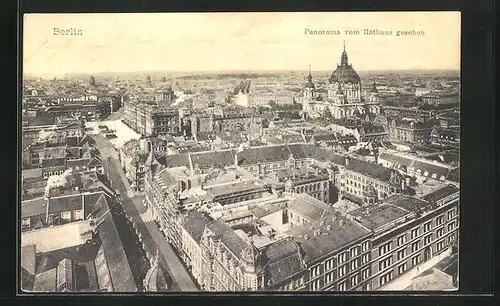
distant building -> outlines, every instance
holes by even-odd
[[[176,135],[180,133],[181,128],[180,115],[178,110],[174,108],[161,106],[156,104],[134,104],[133,102],[125,103],[124,112],[125,115],[124,122],[135,131],[145,136],[150,136],[165,135],[169,134]]]
[[[357,114],[361,117],[371,114],[375,115],[380,113],[380,96],[375,83],[373,85],[367,97],[362,97],[361,79],[348,61],[348,57],[344,45],[344,50],[341,57],[341,63],[337,65],[337,69],[332,73],[329,79],[328,92],[326,101],[319,101],[313,97],[315,94],[312,81],[307,83],[304,92],[303,111],[312,117],[321,117],[327,108],[333,118],[338,119]]]
[[[436,121],[430,120],[423,122],[417,122],[406,120],[395,120],[393,119],[388,126],[389,136],[389,141],[403,141],[411,143],[427,143],[431,141],[431,134]]]
[[[436,92],[432,93],[432,92],[421,96],[423,97],[422,98],[422,102],[425,104],[434,105],[434,106],[441,105],[449,105],[454,104],[458,105],[460,102],[460,93],[458,92]]]
[[[412,119],[425,121],[433,117],[434,116],[433,112],[429,111],[421,110],[417,108],[398,107],[388,106],[384,106],[382,109],[382,114],[386,115],[387,116],[394,116]]]

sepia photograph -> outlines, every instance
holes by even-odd
[[[387,292],[458,291],[459,266],[460,190],[461,13],[449,11],[417,12],[309,12],[24,14],[22,29],[22,70],[20,196],[18,219],[19,290],[27,294],[138,293],[227,292],[269,292],[279,294],[294,292]]]

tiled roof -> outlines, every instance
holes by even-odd
[[[351,158],[346,168],[348,170],[362,174],[379,180],[384,182],[388,182],[391,176],[392,169],[376,164],[359,160],[357,159]]]
[[[111,213],[104,214],[103,222],[98,225],[98,233],[102,243],[111,280],[113,287],[113,291],[118,292],[134,292],[138,290],[134,280],[127,257],[123,248],[122,243]]]
[[[334,213],[333,209],[327,204],[305,193],[299,195],[289,203],[289,210],[293,210],[301,214],[312,221],[320,219],[322,216],[324,217]]]
[[[320,142],[324,141],[328,143],[331,142],[337,142],[338,139],[334,133],[329,133],[331,134],[320,134],[314,135],[314,139],[316,142]]]
[[[442,199],[459,191],[459,189],[453,186],[447,185],[441,188],[434,191],[424,196],[422,199],[426,201],[430,201],[431,202],[433,200],[438,201]]]
[[[216,220],[208,225],[208,228],[214,233],[216,237],[220,239],[224,246],[228,248],[237,258],[241,258],[241,254],[249,245],[248,243],[235,233],[235,231],[227,224],[220,220]]]
[[[414,160],[409,168],[412,168],[413,171],[420,171],[421,174],[428,177],[432,177],[433,174],[435,174],[437,179],[438,179],[442,176],[447,177],[449,172],[449,168],[447,167],[435,164],[417,160]]]
[[[379,160],[381,159],[389,161],[398,165],[405,166],[407,167],[411,165],[412,161],[411,159],[405,157],[392,154],[386,152],[382,152],[379,156]]]
[[[227,151],[206,152],[192,153],[190,154],[193,166],[197,165],[201,169],[210,168],[214,166],[228,166],[234,164],[234,157],[232,151],[226,150]]]
[[[266,285],[271,286],[281,283],[300,272],[305,268],[302,262],[301,251],[298,244],[289,239],[285,239],[269,245],[267,249],[263,253],[263,260],[265,260],[264,268]]]
[[[370,231],[352,221],[346,219],[337,215],[335,220],[330,217],[323,219],[324,224],[322,225],[318,222],[313,222],[313,229],[311,229],[309,223],[302,226],[294,228],[287,232],[295,236],[295,240],[300,246],[304,253],[303,259],[307,262],[313,262],[322,258],[327,255],[347,246],[364,237],[368,237],[371,233]],[[319,230],[319,235],[314,236],[314,231]],[[328,225],[330,225],[332,229],[328,230]],[[340,221],[341,219],[343,223],[341,225]],[[306,240],[305,236],[306,234],[308,237]]]
[[[189,167],[189,158],[188,154],[182,153],[183,154],[169,155],[164,155],[160,157],[157,159],[159,163],[167,167],[174,167],[185,166]]]
[[[197,211],[192,211],[187,216],[185,221],[182,226],[191,236],[198,244],[200,241],[205,227],[211,220],[209,217]]]

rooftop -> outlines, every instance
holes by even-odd
[[[83,244],[87,241],[82,237],[82,233],[86,232],[91,230],[90,220],[70,223],[62,225],[49,227],[35,230],[27,231],[21,233],[21,246],[31,245],[35,244],[38,252],[49,252],[54,250],[66,248]],[[53,238],[57,236],[57,240]]]
[[[290,229],[287,234],[293,235],[295,239],[304,252],[304,260],[309,263],[319,260],[327,255],[337,251],[363,238],[368,236],[372,233],[360,225],[345,218],[337,215],[325,218],[321,221],[317,221]]]
[[[376,206],[362,207],[356,210],[349,212],[349,214],[355,218],[355,220],[365,227],[374,230],[384,225],[399,219],[411,213],[396,206],[382,204]]]
[[[323,202],[305,193],[302,193],[294,198],[289,205],[289,209],[297,212],[309,219],[311,221],[317,220],[321,218],[329,215],[335,212],[330,206]]]
[[[409,212],[413,212],[417,213],[426,211],[432,208],[432,204],[428,202],[414,197],[398,194],[390,196],[382,201],[386,204],[394,205],[405,210]]]
[[[368,162],[360,160],[353,158],[351,158],[345,169],[355,172],[377,179],[384,182],[389,182],[392,173],[396,173],[392,169],[385,167],[381,165]]]

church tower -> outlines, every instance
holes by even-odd
[[[307,101],[312,101],[315,97],[315,86],[313,82],[312,81],[311,66],[309,66],[309,74],[307,80],[308,80],[306,84],[305,83],[304,96],[304,100]]]
[[[373,82],[369,95],[369,102],[372,103],[379,103],[380,101],[380,96],[376,86],[375,77],[373,81]]]
[[[343,51],[341,55],[341,60],[336,69],[331,75],[329,79],[329,83],[328,98],[335,104],[356,104],[361,103],[361,81],[359,76],[357,72],[353,69],[352,64],[350,64],[348,60],[348,56],[346,50],[345,42],[344,40]],[[337,100],[337,93],[339,85],[345,96],[347,103],[343,100]]]

